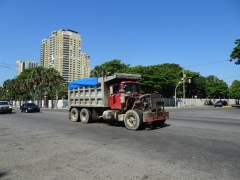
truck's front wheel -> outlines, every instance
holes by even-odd
[[[80,121],[79,120],[79,110],[76,108],[72,108],[70,115],[71,120],[74,122]]]
[[[140,128],[143,122],[143,118],[141,113],[139,112],[141,111],[135,110],[131,110],[127,111],[124,117],[124,123],[127,129],[134,130],[136,130]]]
[[[89,123],[90,122],[92,118],[92,114],[91,111],[85,108],[83,108],[80,112],[80,118],[81,122],[85,123]]]

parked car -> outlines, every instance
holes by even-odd
[[[0,101],[0,113],[12,113],[12,106],[6,101]]]
[[[219,101],[217,101],[214,105],[215,107],[219,106],[217,107],[227,106],[228,106],[228,105],[227,101],[223,100]]]
[[[40,112],[40,110],[39,106],[34,103],[27,103],[23,104],[20,108],[21,113],[22,112],[27,112],[25,113],[32,112]]]

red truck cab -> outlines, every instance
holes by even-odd
[[[127,103],[129,99],[128,97],[131,96],[140,96],[141,94],[140,90],[140,86],[138,82],[130,81],[122,81],[122,82],[112,85],[110,85],[110,89],[112,89],[112,92],[110,98],[110,107],[111,109],[120,110],[124,111],[124,108],[125,110],[128,103]]]

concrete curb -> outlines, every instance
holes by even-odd
[[[232,108],[232,106],[222,106],[222,108]]]

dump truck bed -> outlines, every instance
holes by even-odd
[[[108,107],[109,105],[109,90],[105,87],[104,86],[103,78],[98,78],[98,84],[94,86],[85,86],[68,90],[68,108],[73,107]],[[106,97],[108,98],[103,98]]]

